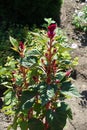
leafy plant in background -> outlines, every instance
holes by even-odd
[[[76,58],[74,61],[71,57],[69,53],[71,50],[71,48],[62,42],[61,43],[60,36],[56,34],[58,34],[58,29],[57,24],[53,23],[48,26],[48,30],[47,32],[43,30],[39,31],[38,33],[36,32],[29,32],[30,34],[30,38],[32,34],[32,40],[28,39],[28,48],[26,42],[25,43],[21,42],[19,42],[15,39],[11,37],[10,36],[10,41],[12,45],[12,49],[18,53],[19,55],[19,59],[14,60],[14,57],[8,57],[7,62],[4,67],[1,67],[0,76],[4,79],[5,79],[2,85],[5,85],[8,89],[4,94],[4,105],[2,111],[9,115],[13,115],[14,119],[13,118],[13,122],[8,128],[8,130],[13,129],[13,130],[17,130],[18,126],[22,130],[63,130],[66,124],[67,118],[72,119],[72,114],[71,109],[65,101],[64,103],[64,99],[69,98],[73,96],[77,96],[76,97],[80,96],[77,90],[71,82],[71,78],[70,76],[73,70],[74,65],[77,63]]]
[[[84,30],[82,31],[87,31],[87,6],[84,6],[80,11],[76,11],[73,17],[73,23],[72,21],[73,25],[76,25],[74,26],[78,29]]]
[[[10,35],[17,38],[20,42],[20,40],[24,41],[27,35],[28,30],[28,26],[27,25],[25,26],[17,24],[9,23],[8,23],[4,21],[0,23],[0,65],[2,65],[6,62],[7,56],[12,56],[12,55],[14,52],[10,49],[11,45],[9,39],[9,35]]]

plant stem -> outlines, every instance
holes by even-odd
[[[52,39],[50,39],[49,46],[48,51],[49,49],[47,61],[48,62],[47,73],[47,83],[50,84],[51,84],[51,70],[52,72],[51,67],[52,54],[51,49],[52,51]]]

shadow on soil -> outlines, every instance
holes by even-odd
[[[77,36],[80,41],[82,46],[87,46],[87,31],[85,32],[80,31],[82,30],[78,30],[74,29],[74,32]]]
[[[81,100],[79,104],[80,105],[85,108],[87,108],[87,90],[84,91],[83,90],[81,94],[82,96]]]

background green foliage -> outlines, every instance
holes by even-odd
[[[17,23],[27,24],[25,23],[27,23],[31,25],[32,24],[40,24],[42,23],[44,18],[47,17],[51,17],[59,23],[60,10],[62,2],[62,0],[54,0],[56,1],[52,0],[24,0],[26,1],[22,0],[0,0],[0,16],[2,20],[13,21]]]
[[[11,45],[9,39],[9,37],[10,35],[18,39],[18,41],[24,41],[27,35],[28,30],[28,26],[18,25],[20,24],[9,23],[9,24],[5,21],[4,21],[0,23],[1,27],[0,25],[0,65],[4,64],[6,61],[8,54],[10,57],[13,53],[13,51],[11,49]]]
[[[87,5],[85,6],[81,9],[78,11],[76,11],[73,17],[73,22],[72,22],[76,29],[79,29],[85,32],[87,32]]]

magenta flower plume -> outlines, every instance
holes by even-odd
[[[57,26],[56,24],[52,24],[48,26],[48,30],[47,34],[50,39],[51,39],[55,36],[55,32],[54,32]]]

